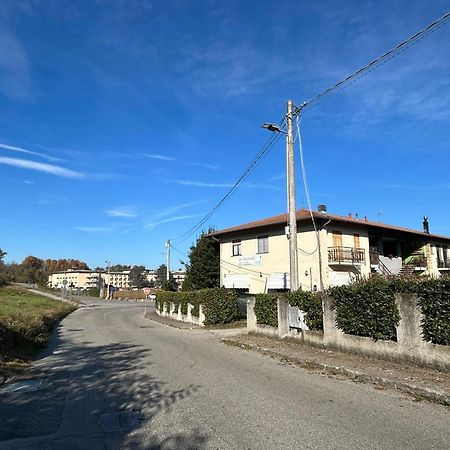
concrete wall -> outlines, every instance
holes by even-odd
[[[165,303],[162,313],[159,310],[159,308],[155,308],[156,314],[173,319],[179,321],[191,323],[196,324],[194,325],[204,326],[205,319],[205,315],[203,314],[203,310],[202,305],[199,305],[199,316],[194,316],[191,312],[194,306],[188,303],[188,308],[187,315],[183,315],[181,312],[181,305],[178,306],[178,309],[175,309],[175,304],[171,303],[168,311]]]
[[[324,296],[323,303],[323,321],[324,329],[323,333],[312,331],[299,331],[289,328],[287,309],[287,303],[279,298],[278,302],[278,328],[259,325],[254,312],[255,298],[249,299],[247,305],[247,331],[283,338],[288,337],[298,339],[307,344],[317,345],[338,350],[412,363],[433,368],[444,371],[450,370],[450,346],[433,344],[422,339],[421,315],[417,297],[411,294],[396,294],[396,302],[399,309],[401,319],[397,328],[397,342],[380,340],[376,341],[370,338],[350,335],[343,333],[336,325],[336,311],[332,309],[332,299]]]

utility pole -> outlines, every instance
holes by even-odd
[[[170,240],[167,240],[166,243],[166,280],[169,281],[170,277]]]
[[[289,226],[289,248],[290,270],[290,290],[295,292],[298,288],[298,267],[297,234],[296,203],[295,180],[294,140],[293,123],[293,107],[294,105],[292,100],[288,100],[287,105],[287,113],[286,117],[287,129],[286,139],[287,147],[287,174],[288,196]]]

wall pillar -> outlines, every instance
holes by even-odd
[[[286,337],[289,333],[289,326],[288,303],[285,299],[278,297],[277,301],[278,319],[278,337]]]
[[[198,324],[201,326],[203,326],[206,318],[204,314],[203,313],[203,307],[200,303],[199,308],[199,313]]]
[[[400,322],[396,329],[398,348],[400,353],[412,354],[417,353],[417,349],[423,346],[421,322],[422,316],[418,302],[418,297],[414,294],[409,294],[404,293],[400,294],[395,294],[395,299],[400,315]]]
[[[250,331],[255,331],[257,327],[257,320],[256,315],[254,311],[255,303],[255,297],[252,297],[247,299],[247,329],[250,333]]]
[[[336,310],[332,308],[332,298],[328,296],[324,296],[322,299],[323,317],[323,332],[324,344],[327,345],[327,344],[336,345],[338,341],[339,337],[343,332],[337,328],[336,321]]]

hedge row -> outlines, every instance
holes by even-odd
[[[254,310],[258,324],[267,325],[274,327],[278,327],[278,313],[277,302],[278,294],[257,294],[255,297],[255,305]]]
[[[359,336],[369,337],[375,340],[383,339],[396,341],[396,328],[400,319],[400,315],[395,300],[394,292],[389,280],[381,277],[371,277],[369,278],[349,285],[332,287],[329,291],[336,309],[336,322],[338,327],[343,331],[348,334]]]
[[[305,313],[305,320],[306,324],[310,330],[315,330],[319,331],[323,330],[323,316],[322,299],[319,294],[307,291],[299,290],[295,292],[289,292],[286,296],[288,303],[292,306],[296,306]]]
[[[396,340],[396,334],[395,329],[400,319],[398,309],[395,303],[394,293],[408,293],[417,295],[419,306],[423,315],[422,324],[423,338],[433,343],[444,345],[450,345],[450,277],[435,278],[415,277],[394,277],[386,278],[373,276],[366,280],[350,285],[331,288],[329,292],[333,298],[336,309],[337,324],[345,333],[366,336],[376,339],[383,339]]]
[[[423,316],[422,323],[423,336],[425,340],[438,344],[445,345],[450,345],[450,277],[442,277],[437,279],[428,279],[418,284],[417,289],[417,294],[419,298],[419,304],[421,308]]]
[[[161,313],[164,309],[168,311],[171,303],[175,304],[175,312],[181,305],[181,313],[187,316],[188,303],[192,304],[191,315],[198,317],[200,303],[202,306],[202,310],[205,317],[205,325],[232,323],[239,318],[239,313],[237,303],[237,297],[235,292],[227,289],[210,289],[204,289],[196,291],[180,292],[175,292],[161,291],[157,293],[156,306]]]

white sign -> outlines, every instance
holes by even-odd
[[[240,266],[257,266],[261,264],[261,259],[262,261],[261,255],[256,255],[252,256],[243,256],[239,257],[238,264]]]
[[[155,294],[151,294],[150,296],[149,294],[149,299],[151,300],[155,300],[156,299],[156,295]]]

